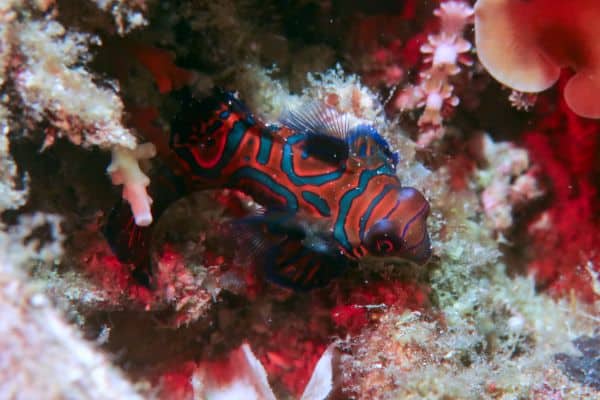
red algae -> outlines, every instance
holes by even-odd
[[[132,276],[130,267],[121,263],[109,249],[103,245],[88,249],[88,254],[82,256],[85,261],[86,269],[84,273],[88,275],[90,280],[98,286],[100,291],[106,296],[109,303],[118,304],[125,298],[133,304],[137,304],[141,309],[151,303],[153,295],[149,289],[135,282]]]
[[[169,400],[180,400],[193,398],[192,376],[198,366],[193,362],[185,362],[171,368],[157,378],[158,396],[160,399]]]
[[[539,116],[534,128],[524,133],[524,142],[532,158],[541,168],[541,175],[547,178],[551,189],[551,201],[549,206],[532,224],[529,229],[533,240],[531,253],[534,257],[529,267],[536,275],[541,284],[556,294],[567,294],[572,292],[589,302],[597,298],[598,293],[594,293],[593,286],[594,279],[586,271],[585,267],[588,263],[597,266],[600,260],[597,250],[597,239],[600,235],[598,216],[600,207],[597,179],[600,169],[597,156],[600,146],[600,125],[596,122],[583,119],[571,111],[563,99],[558,100],[558,108],[552,105],[548,96],[545,101],[541,101],[536,110]],[[568,76],[564,76],[558,86],[561,90],[568,80]]]
[[[414,284],[397,281],[381,281],[379,282],[372,282],[353,289],[347,296],[339,296],[338,303],[331,311],[331,317],[335,325],[349,333],[358,333],[370,322],[377,320],[377,315],[392,307],[398,312],[422,310],[427,306],[427,290]]]
[[[151,72],[158,88],[159,93],[164,94],[190,83],[193,77],[193,73],[185,69],[178,67],[174,62],[174,55],[169,51],[155,47],[152,47],[140,44],[132,44],[131,49],[133,55],[141,64]]]

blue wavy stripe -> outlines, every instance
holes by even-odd
[[[212,178],[216,178],[220,175],[223,168],[228,164],[235,153],[241,142],[243,137],[249,126],[245,123],[238,120],[227,134],[227,139],[223,153],[223,154],[218,162],[214,167],[209,169],[203,168],[196,164],[195,160],[191,153],[185,148],[181,151],[177,151],[178,155],[182,158],[191,166],[193,173],[203,177]]]
[[[234,183],[244,178],[248,178],[251,179],[265,187],[269,190],[283,197],[286,201],[286,208],[290,211],[294,212],[298,210],[298,200],[292,192],[277,182],[268,175],[251,167],[242,167],[233,173],[231,177],[231,182]]]
[[[262,165],[266,165],[270,158],[273,143],[272,136],[269,132],[262,132],[261,135],[258,155],[256,159],[258,163]]]
[[[429,207],[428,203],[427,203],[422,206],[422,207],[406,224],[403,230],[402,234],[402,238],[404,239],[405,235],[412,223],[422,216],[424,213]]]
[[[386,184],[383,189],[378,195],[374,197],[366,211],[360,218],[359,233],[360,240],[364,239],[366,225],[374,209],[387,194],[392,190],[396,190],[400,189],[400,185]]]
[[[338,216],[334,225],[334,237],[347,251],[351,251],[352,247],[348,240],[347,234],[344,228],[345,222],[353,201],[359,196],[364,193],[370,180],[379,175],[395,176],[393,170],[387,165],[383,165],[378,168],[366,170],[361,173],[358,186],[355,188],[347,191],[340,200]]]
[[[302,191],[302,197],[316,208],[322,216],[328,217],[331,216],[331,211],[329,206],[327,202],[320,196],[312,192],[308,191]]]

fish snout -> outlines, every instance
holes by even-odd
[[[419,265],[423,265],[427,263],[431,257],[432,253],[430,237],[427,231],[425,231],[422,241],[418,244],[411,248],[406,249],[405,254],[403,254],[403,258],[405,258]]]

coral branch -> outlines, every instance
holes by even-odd
[[[146,189],[149,184],[150,180],[140,169],[138,161],[154,157],[156,154],[156,149],[154,145],[150,143],[145,143],[132,150],[119,146],[115,146],[112,153],[112,161],[106,170],[111,176],[113,184],[118,185],[123,185],[123,197],[130,205],[137,225],[142,226],[146,226],[152,223],[152,217],[151,208],[152,200],[147,193]]]

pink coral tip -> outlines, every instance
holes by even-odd
[[[123,193],[123,198],[129,202],[136,225],[141,226],[147,226],[151,224],[153,220],[151,209],[152,200],[146,192],[145,183],[133,183],[124,186]]]
[[[148,226],[152,223],[153,219],[151,214],[149,211],[137,214],[134,217],[136,225],[141,226]]]

